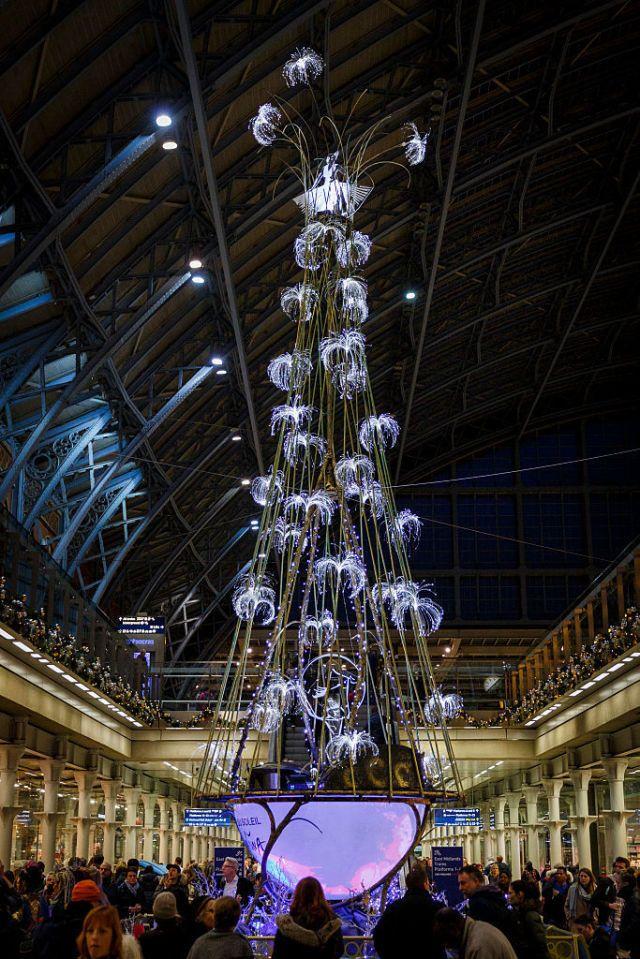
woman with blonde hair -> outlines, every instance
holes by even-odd
[[[593,915],[593,897],[596,887],[596,878],[590,869],[584,867],[579,869],[578,876],[568,890],[565,902],[565,912],[569,931],[574,932],[579,931],[577,925],[580,921],[591,920]]]

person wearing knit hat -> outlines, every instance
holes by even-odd
[[[178,913],[176,899],[172,892],[158,892],[153,903],[153,913],[157,926],[152,930],[141,935],[138,941],[144,959],[165,959],[169,957],[173,959],[186,959],[186,955],[191,943],[185,936],[181,920]]]
[[[86,879],[76,883],[72,890],[71,897],[71,901],[75,902],[84,901],[91,902],[95,904],[102,904],[104,899],[103,894],[97,884],[93,880]]]
[[[33,936],[33,955],[62,957],[73,959],[78,956],[77,939],[82,930],[85,917],[95,907],[107,903],[106,898],[96,883],[89,879],[82,879],[73,886],[69,903],[58,915],[54,914],[51,919],[36,925]]]

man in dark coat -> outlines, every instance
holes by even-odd
[[[190,947],[190,940],[185,934],[177,909],[175,896],[167,890],[156,895],[153,905],[153,913],[156,925],[153,930],[143,933],[138,940],[144,959],[185,959]]]
[[[376,926],[373,935],[375,947],[380,959],[392,959],[392,957],[412,955],[418,942],[430,943],[432,939],[432,930],[434,917],[440,907],[432,898],[429,891],[429,882],[424,864],[416,863],[409,872],[406,878],[406,892],[404,896],[388,905]],[[445,954],[437,947],[427,954],[434,959],[438,959]]]
[[[124,882],[117,887],[117,893],[116,904],[121,918],[129,918],[132,913],[144,912],[146,908],[146,900],[142,889],[138,881],[137,870],[132,869],[128,869]]]
[[[465,911],[466,915],[475,920],[488,923],[501,931],[510,942],[514,941],[514,918],[507,905],[503,892],[496,886],[492,884],[485,884],[485,879],[482,872],[476,865],[463,866],[458,875],[459,888],[467,900]]]
[[[560,864],[549,875],[542,889],[543,911],[543,918],[546,923],[562,928],[567,928],[567,921],[565,913],[565,904],[570,884],[566,868]]]
[[[189,918],[190,912],[187,887],[181,882],[181,868],[176,864],[170,864],[166,874],[156,889],[156,896],[164,892],[171,892],[175,898],[178,912],[183,919]]]

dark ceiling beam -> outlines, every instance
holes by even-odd
[[[49,37],[55,28],[61,24],[68,17],[82,8],[87,0],[58,0],[57,5],[51,7],[49,12],[37,17],[33,24],[29,27],[12,42],[11,48],[0,60],[0,75],[7,73],[16,67],[21,60],[41,46]]]
[[[589,273],[574,311],[564,327],[562,335],[533,398],[532,402],[521,425],[519,437],[525,433],[537,405],[546,387],[569,337],[573,330],[611,246],[611,245],[633,199],[640,181],[640,172],[638,172],[631,183],[607,234],[605,241],[599,254]]]
[[[213,166],[201,85],[192,44],[192,37],[188,11],[184,0],[174,0],[178,21],[183,56],[188,76],[209,196],[209,209],[212,216],[218,247],[218,255],[222,269],[228,309],[236,343],[236,349],[245,399],[251,427],[255,455],[260,473],[264,473],[264,462],[251,385],[233,275],[216,177]]]
[[[408,396],[404,411],[401,438],[397,456],[396,475],[396,483],[401,470],[406,438],[410,430],[412,409],[422,357],[437,275],[439,261],[443,245],[446,223],[453,192],[453,188],[464,123],[470,98],[485,7],[485,0],[479,0],[476,6],[475,21],[461,96],[443,200],[441,206],[437,232],[431,264],[423,314],[417,345],[413,372]]]
[[[500,157],[497,163],[491,162],[484,164],[481,170],[475,173],[470,173],[459,180],[453,191],[455,196],[462,194],[473,188],[478,186],[488,179],[493,179],[501,173],[523,160],[533,156],[553,149],[563,143],[570,142],[579,137],[605,126],[609,126],[639,113],[640,106],[635,106],[605,116],[577,126],[555,135],[544,138],[529,146],[517,150],[506,158],[497,152],[496,157]]]

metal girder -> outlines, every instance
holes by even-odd
[[[541,382],[535,394],[520,430],[519,437],[525,432],[539,400],[555,368],[556,364],[582,310],[622,221],[637,190],[640,179],[640,171],[633,180],[626,194],[608,233],[606,239],[585,283],[579,300],[569,320],[565,325],[562,335]]]
[[[144,324],[189,278],[188,273],[168,281],[133,318],[129,323],[114,333],[84,366],[81,371],[54,402],[36,426],[8,470],[0,486],[0,501],[6,496],[20,470],[43,434],[86,384],[92,380],[103,365],[111,359],[113,353],[123,346]]]
[[[225,587],[216,594],[214,598],[189,629],[179,644],[177,650],[173,653],[170,664],[174,665],[180,657],[183,651],[197,630],[216,607],[227,597],[234,587],[239,578],[249,570],[251,563],[247,562],[225,586]]]
[[[240,540],[249,531],[249,527],[244,526],[237,530],[217,553],[196,581],[192,584],[188,590],[178,601],[171,615],[167,621],[167,625],[171,626],[175,623],[181,609],[193,600],[196,591],[200,585],[209,574]]]
[[[131,458],[143,443],[150,438],[155,431],[165,420],[213,371],[212,366],[206,366],[199,371],[182,387],[171,398],[146,424],[140,431],[127,445],[104,472],[96,483],[83,504],[77,511],[58,544],[53,555],[54,560],[62,562],[69,544],[96,500],[108,483],[118,472],[126,461]]]
[[[206,451],[169,487],[164,492],[149,510],[143,520],[121,548],[96,590],[93,598],[94,602],[98,603],[108,585],[128,554],[151,524],[163,510],[167,503],[181,491],[197,474],[197,470],[202,467],[207,460],[217,453],[227,440],[225,439]],[[238,487],[225,492],[215,505],[221,510],[238,492]]]
[[[58,468],[46,484],[30,511],[24,522],[24,526],[28,529],[35,523],[55,489],[87,447],[113,417],[110,409],[103,413],[96,416],[76,444],[63,459]]]
[[[443,245],[445,228],[452,196],[456,170],[465,118],[470,96],[485,8],[485,0],[479,0],[476,6],[474,29],[469,52],[449,167],[430,270],[423,315],[417,347],[411,383],[408,398],[404,412],[403,425],[397,459],[396,474],[396,483],[400,474],[406,440],[410,427],[412,409],[423,352],[427,329],[435,287],[439,261]]]
[[[66,227],[76,220],[101,192],[140,156],[156,143],[159,134],[155,133],[146,136],[137,137],[121,151],[97,174],[84,186],[75,193],[65,206],[55,211],[46,227],[27,243],[13,260],[0,274],[0,296],[5,292],[16,278],[27,270],[34,262],[64,231]]]
[[[107,504],[99,520],[92,524],[85,539],[80,545],[78,551],[69,566],[69,574],[73,575],[79,567],[88,549],[126,499],[136,488],[142,478],[141,472],[137,469],[134,475],[124,483],[112,502]]]
[[[0,393],[0,410],[8,403],[16,392],[33,373],[53,349],[61,343],[67,333],[66,325],[63,321],[47,336],[38,343],[30,343],[27,361],[19,367]],[[26,348],[27,344],[20,342],[14,347],[18,349]],[[9,352],[14,348],[11,344],[7,343],[5,352]]]
[[[211,154],[202,91],[193,49],[189,15],[184,0],[174,0],[177,15],[183,55],[188,76],[208,189],[210,209],[214,225],[224,280],[228,308],[236,342],[236,347],[245,397],[250,421],[256,458],[260,473],[264,472],[264,463],[249,374],[233,276],[218,189]]]
[[[143,608],[148,599],[157,589],[175,563],[196,538],[208,525],[220,510],[220,501],[216,501],[194,525],[191,529],[188,536],[173,550],[165,561],[149,581],[133,605],[132,612],[137,613]]]

